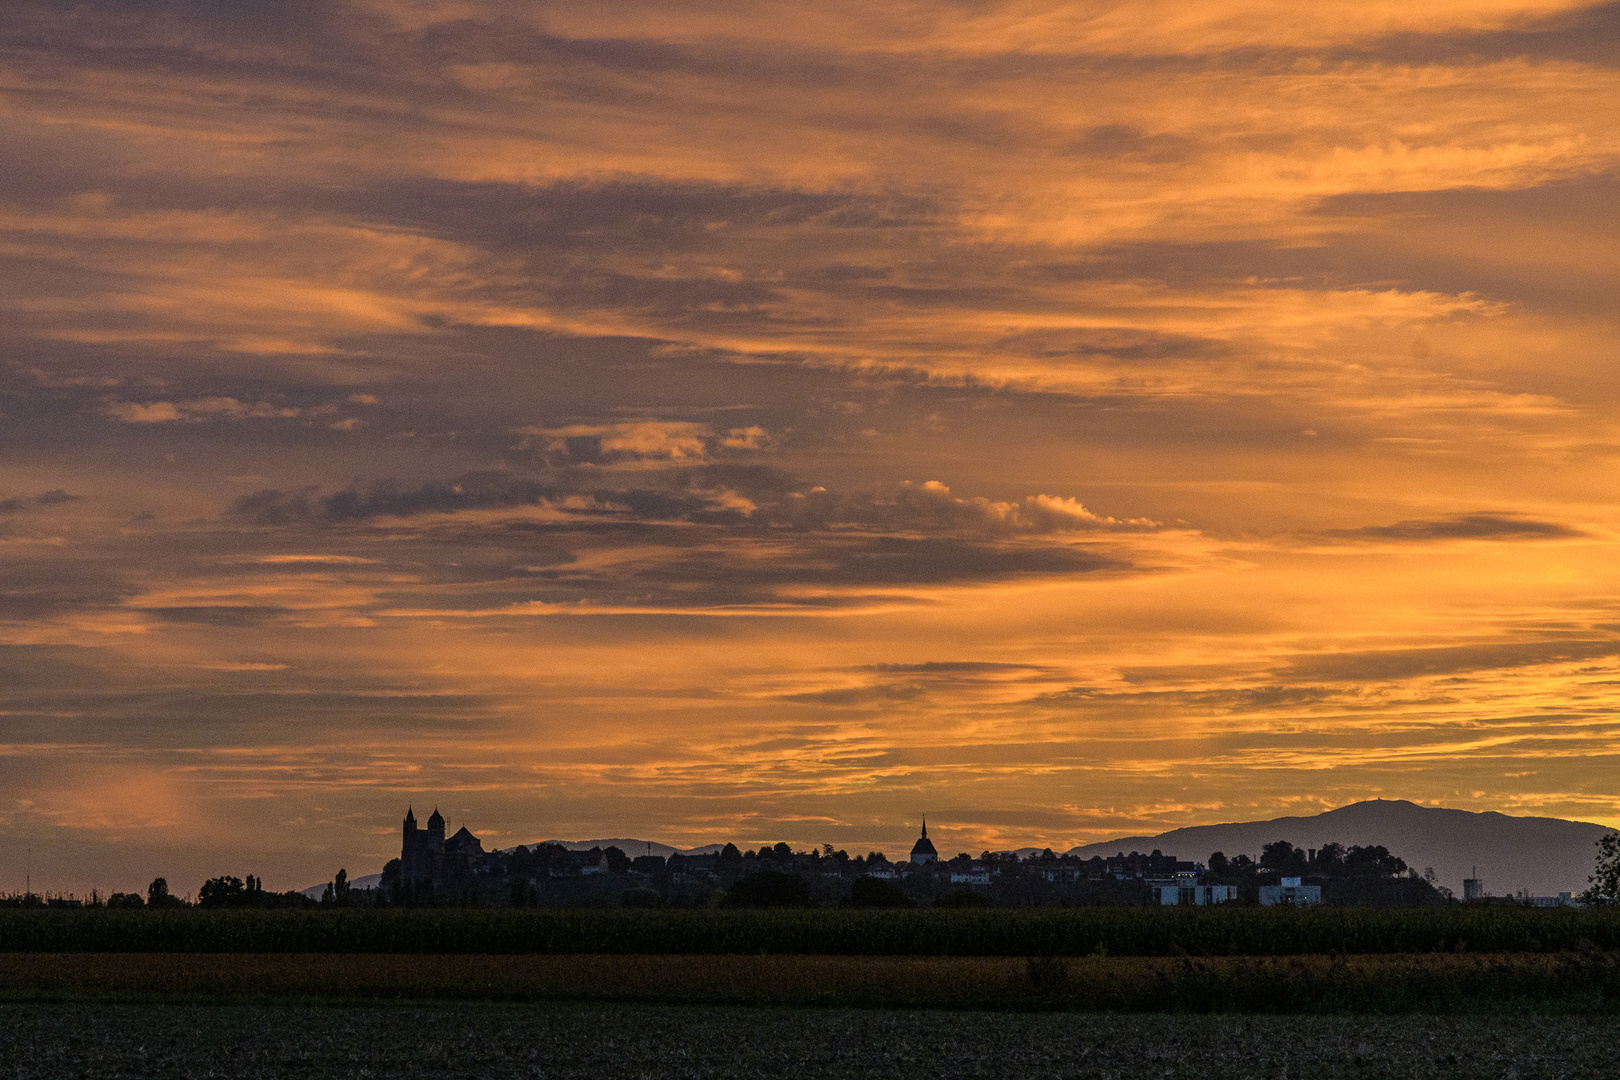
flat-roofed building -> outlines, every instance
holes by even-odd
[[[1263,906],[1272,906],[1282,904],[1297,906],[1317,905],[1322,902],[1321,889],[1319,885],[1302,885],[1300,877],[1283,877],[1277,885],[1261,886],[1259,890],[1259,903]]]

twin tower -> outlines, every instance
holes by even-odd
[[[429,818],[426,829],[418,829],[413,808],[409,808],[403,823],[403,840],[400,861],[400,876],[402,881],[416,883],[437,883],[443,880],[447,855],[460,864],[470,864],[484,853],[481,841],[464,826],[447,840],[445,836],[446,822],[436,808]]]

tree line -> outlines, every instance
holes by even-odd
[[[1071,858],[1044,851],[1020,860],[1015,853],[984,853],[978,862],[997,869],[994,885],[945,887],[951,865],[971,862],[966,853],[938,865],[934,873],[902,877],[880,852],[853,859],[827,844],[821,851],[799,852],[781,843],[746,852],[729,843],[716,856],[685,859],[704,870],[682,882],[682,855],[655,863],[632,858],[617,847],[582,853],[547,844],[490,853],[481,867],[453,867],[448,889],[438,893],[415,892],[399,880],[397,859],[384,870],[381,889],[355,890],[341,868],[317,900],[298,891],[268,891],[259,877],[226,875],[206,879],[192,904],[172,893],[165,877],[154,878],[143,894],[122,891],[64,905],[118,908],[301,908],[459,903],[519,907],[611,902],[627,907],[694,906],[761,907],[843,906],[861,908],[1033,906],[1056,903],[1110,906],[1148,903],[1143,882],[1090,881],[1052,888],[1042,871]],[[1427,906],[1453,900],[1450,890],[1436,883],[1432,869],[1421,875],[1382,845],[1350,846],[1332,843],[1307,851],[1280,840],[1264,846],[1259,858],[1214,852],[1205,869],[1205,883],[1233,886],[1241,900],[1252,900],[1262,883],[1292,876],[1323,886],[1323,902],[1339,906]],[[1588,907],[1620,906],[1620,832],[1598,839],[1594,870],[1579,900]],[[554,862],[565,859],[576,873],[580,865],[600,866],[600,878],[547,879]],[[62,900],[29,894],[0,897],[5,906],[57,906]]]

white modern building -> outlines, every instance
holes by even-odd
[[[980,861],[974,860],[966,868],[953,868],[950,875],[951,883],[960,883],[984,885],[991,884],[991,873],[990,868]]]
[[[1316,905],[1322,902],[1321,887],[1316,885],[1308,886],[1302,885],[1300,877],[1282,877],[1278,885],[1261,886],[1259,890],[1259,903],[1263,906],[1285,905],[1300,906]]]
[[[1218,885],[1172,884],[1152,885],[1154,902],[1162,906],[1191,905],[1201,906],[1224,903],[1236,899],[1236,888],[1232,886]]]

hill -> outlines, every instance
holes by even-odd
[[[1301,848],[1318,848],[1335,841],[1345,845],[1382,845],[1420,871],[1433,867],[1440,882],[1461,895],[1461,882],[1475,866],[1489,893],[1500,896],[1525,891],[1533,895],[1553,895],[1562,891],[1581,892],[1593,868],[1596,839],[1613,830],[1598,824],[1543,817],[1517,817],[1495,812],[1477,812],[1421,806],[1405,800],[1370,800],[1315,815],[1181,828],[1153,836],[1132,836],[1075,848],[1068,853],[1083,857],[1155,850],[1203,862],[1215,851],[1257,857],[1265,844],[1284,839]]]

